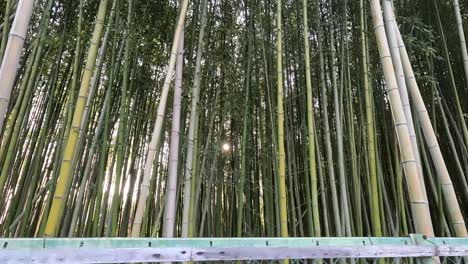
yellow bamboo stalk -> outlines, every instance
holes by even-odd
[[[281,237],[288,237],[288,222],[287,207],[286,184],[286,164],[285,157],[284,134],[284,118],[283,95],[283,77],[282,48],[282,18],[281,20],[282,1],[278,0],[277,3],[277,79],[277,94],[278,134],[278,140],[279,180],[278,184],[279,196],[280,223]]]
[[[72,168],[72,162],[78,140],[80,127],[85,107],[87,95],[90,85],[92,75],[95,65],[99,46],[104,26],[104,22],[107,10],[108,0],[102,0],[100,3],[94,29],[83,75],[74,113],[69,136],[67,141],[62,160],[58,179],[49,215],[47,221],[44,234],[47,236],[53,236],[57,235],[63,214],[65,205],[67,200],[66,194],[68,193],[67,188],[73,175]]]

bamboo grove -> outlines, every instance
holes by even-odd
[[[0,5],[0,232],[2,237],[149,237],[403,236],[412,233],[422,233],[429,236],[467,236],[468,186],[468,56],[464,33],[468,7],[460,0],[381,0],[233,0],[229,1],[211,0],[2,0]]]

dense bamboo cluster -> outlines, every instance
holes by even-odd
[[[7,0],[0,3],[0,237],[99,237],[122,236],[142,237],[351,236],[401,236],[416,232],[431,236],[468,236],[465,222],[468,216],[468,131],[466,122],[468,109],[468,56],[464,33],[468,8],[462,1],[336,0],[254,0],[250,1],[192,0]]]

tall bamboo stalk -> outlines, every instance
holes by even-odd
[[[320,0],[317,0],[317,25],[318,29],[317,36],[317,44],[319,51],[320,78],[321,88],[321,99],[322,119],[324,127],[324,131],[326,154],[327,167],[328,171],[328,176],[330,180],[330,188],[332,196],[333,219],[335,230],[337,236],[342,236],[341,217],[340,210],[338,200],[338,196],[336,186],[336,182],[334,166],[333,161],[333,152],[331,144],[330,125],[329,123],[328,106],[327,85],[325,77],[325,63],[322,40],[323,36],[323,32],[321,24]]]
[[[311,188],[310,192],[312,199],[312,203],[313,231],[311,235],[317,237],[321,236],[320,220],[318,198],[318,186],[316,164],[315,145],[314,128],[315,130],[314,117],[314,111],[312,87],[310,52],[309,37],[309,33],[307,4],[307,0],[303,0],[303,28],[303,30],[305,61],[305,71],[307,95],[307,116],[308,136],[309,168]]]
[[[361,33],[361,45],[363,76],[363,82],[365,97],[366,121],[368,151],[369,167],[369,175],[370,173],[372,195],[371,199],[372,225],[374,236],[382,236],[382,228],[380,218],[380,214],[378,190],[377,172],[376,165],[376,152],[375,137],[374,124],[373,101],[372,102],[373,93],[370,85],[369,84],[368,68],[367,47],[366,43],[367,41],[364,23],[365,16],[364,15],[364,0],[360,0],[360,11]]]
[[[110,226],[111,236],[118,236],[117,230],[118,212],[122,195],[121,190],[123,184],[122,175],[125,171],[124,162],[125,156],[126,138],[125,134],[127,133],[128,125],[128,101],[129,79],[131,62],[130,61],[130,53],[133,47],[132,42],[132,34],[133,0],[128,0],[127,15],[127,28],[125,34],[125,42],[124,61],[123,78],[121,88],[121,96],[119,110],[119,125],[117,133],[116,164],[115,173],[116,173],[112,190],[112,199],[110,211],[111,217],[112,215]]]
[[[237,203],[237,219],[236,234],[239,238],[243,236],[244,217],[244,205],[247,201],[244,200],[244,195],[245,183],[248,173],[247,157],[248,155],[247,148],[247,144],[249,140],[247,133],[250,121],[250,102],[251,70],[252,66],[251,61],[253,46],[252,40],[253,38],[253,30],[254,26],[253,21],[252,8],[248,16],[249,22],[249,27],[247,35],[247,45],[248,45],[246,57],[247,59],[245,82],[245,96],[244,105],[243,124],[242,131],[241,154],[241,168],[240,177],[238,182]]]
[[[342,104],[338,90],[337,77],[336,55],[334,29],[333,18],[331,18],[330,29],[330,49],[331,79],[333,91],[335,116],[335,124],[337,143],[338,167],[339,178],[340,196],[341,205],[342,209],[341,213],[343,228],[343,234],[351,237],[351,229],[349,209],[347,194],[347,188],[345,172],[344,150],[343,141],[343,133],[342,124],[343,120],[341,111],[342,107]],[[329,9],[333,15],[333,1],[329,0]]]
[[[85,105],[87,94],[91,80],[92,74],[95,64],[100,41],[104,25],[104,20],[106,15],[108,0],[101,0],[95,23],[95,27],[93,33],[86,62],[85,70],[83,75],[76,105],[73,117],[72,124],[62,160],[59,174],[52,204],[48,218],[44,234],[47,236],[56,236],[58,232],[66,203],[67,199],[65,195],[73,174],[71,161],[72,162],[76,147],[79,134],[79,130]]]
[[[278,0],[277,3],[276,25],[277,29],[277,48],[276,52],[277,58],[277,113],[278,145],[278,182],[279,200],[280,222],[281,237],[288,237],[288,216],[287,205],[286,182],[286,168],[284,140],[284,118],[283,95],[283,65],[282,20],[282,1]]]

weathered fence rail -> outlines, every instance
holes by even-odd
[[[122,263],[200,261],[258,260],[299,259],[359,258],[388,258],[417,257],[431,264],[431,257],[441,257],[450,256],[457,257],[468,256],[468,238],[425,238],[420,235],[412,235],[408,237],[379,237],[319,238],[196,238],[190,239],[136,238],[52,238],[22,239],[0,239],[0,263]]]

